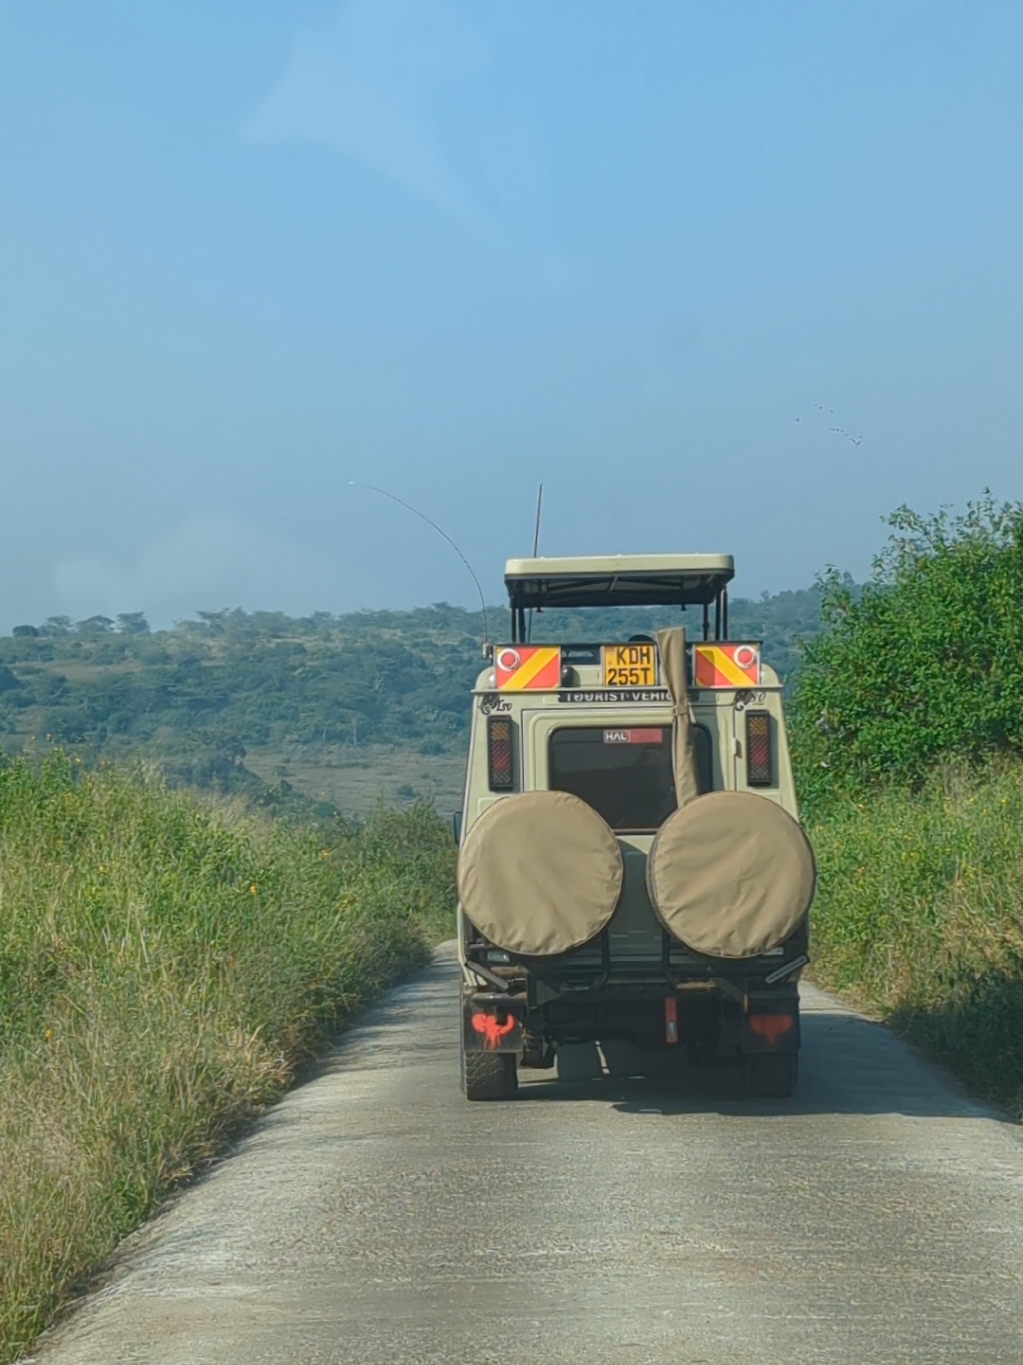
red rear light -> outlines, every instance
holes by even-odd
[[[503,717],[489,717],[487,727],[489,788],[493,791],[512,791],[514,786],[513,753],[513,728],[511,719]]]
[[[764,711],[746,711],[746,739],[747,785],[751,787],[768,787],[773,785],[773,762],[771,717],[769,713]]]

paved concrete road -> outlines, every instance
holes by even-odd
[[[756,1102],[710,1094],[665,1094],[649,1083],[615,1078],[570,1084],[537,1076],[512,1103],[469,1106],[457,1091],[455,972],[448,953],[397,992],[344,1041],[321,1076],[288,1096],[230,1158],[134,1239],[108,1286],[84,1304],[38,1356],[47,1365],[341,1365],[508,1365],[523,1361],[578,1365],[751,1362],[761,1365],[932,1365],[1023,1362],[1023,1145],[1016,1131],[967,1098],[883,1031],[807,988],[803,1083],[794,1102]]]

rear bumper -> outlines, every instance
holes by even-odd
[[[728,982],[728,989],[668,990],[663,983],[635,984],[628,989],[609,984],[597,993],[570,992],[538,1004],[529,1000],[529,993],[465,992],[460,1015],[464,1050],[521,1054],[530,1040],[531,1045],[626,1039],[643,1048],[656,1049],[683,1046],[723,1061],[736,1055],[799,1051],[800,1033],[798,993],[791,989],[745,995]]]
[[[740,962],[697,957],[663,934],[660,956],[613,958],[607,934],[582,948],[556,958],[516,959],[505,953],[491,955],[487,944],[465,944],[462,1001],[462,1037],[465,1050],[519,1053],[545,1044],[624,1038],[646,1048],[685,1046],[719,1059],[745,1054],[798,1051],[800,1039],[797,979],[808,960],[805,926],[787,942],[782,953]]]

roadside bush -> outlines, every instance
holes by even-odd
[[[889,520],[894,535],[876,562],[874,578],[857,599],[834,571],[824,582],[822,607],[829,629],[809,642],[796,683],[792,710],[793,750],[802,799],[808,806],[885,781],[920,783],[938,762],[958,758],[981,760],[994,752],[1019,750],[1023,736],[1023,509],[1018,505],[997,506],[987,494],[963,516],[922,516],[902,507]]]
[[[876,561],[873,581],[857,596],[833,571],[822,585],[826,630],[807,644],[791,710],[793,754],[804,817],[817,855],[820,877],[812,931],[815,976],[824,984],[847,993],[939,1057],[976,1088],[1023,1116],[1023,668],[1023,506],[996,504],[987,493],[962,516],[922,516],[903,507],[891,516],[891,540]]]
[[[0,1362],[14,1359],[49,1320],[73,1285],[154,1209],[172,1186],[206,1162],[235,1127],[280,1094],[296,1070],[353,1010],[426,953],[452,925],[454,852],[449,832],[427,807],[381,812],[361,828],[339,822],[308,830],[208,803],[145,778],[111,771],[88,773],[58,753],[37,770],[20,761],[0,768],[0,1256]]]

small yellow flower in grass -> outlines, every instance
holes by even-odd
[[[258,891],[258,886],[254,883],[249,886],[249,891],[251,895],[256,895]]]
[[[52,1039],[52,1029],[46,1029],[44,1035],[45,1039],[48,1041]]]
[[[326,859],[330,857],[330,851],[327,849],[323,849],[321,852],[321,857]]]

